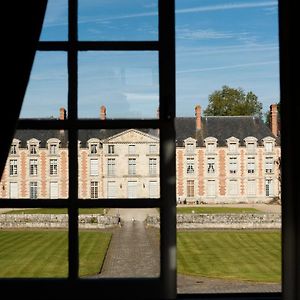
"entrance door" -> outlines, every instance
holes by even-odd
[[[10,182],[9,187],[9,198],[15,199],[19,197],[18,188],[18,183],[16,182]]]

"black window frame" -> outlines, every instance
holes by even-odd
[[[282,267],[283,272],[282,281],[282,293],[228,294],[176,294],[176,266],[173,265],[175,252],[168,249],[176,247],[175,214],[175,201],[174,186],[168,185],[162,189],[161,196],[162,202],[145,200],[142,207],[156,207],[158,202],[160,207],[162,220],[161,232],[162,272],[159,280],[153,279],[133,279],[84,280],[76,278],[78,264],[76,250],[70,250],[71,258],[70,270],[71,274],[68,279],[0,279],[0,287],[3,295],[9,294],[10,299],[64,299],[86,299],[87,295],[94,295],[105,298],[116,296],[124,299],[127,295],[138,298],[168,298],[189,299],[300,299],[300,262],[299,258],[300,240],[300,194],[298,174],[300,163],[299,150],[294,135],[290,133],[298,128],[300,105],[297,97],[298,93],[298,83],[295,77],[298,73],[298,47],[296,46],[298,29],[294,12],[297,11],[296,1],[279,0],[279,30],[281,125],[281,139],[282,157],[281,161],[282,181],[282,245]],[[80,50],[85,50],[88,46],[108,50],[139,50],[147,46],[162,49],[160,56],[160,67],[163,66],[160,89],[160,96],[167,96],[160,103],[160,118],[156,124],[160,130],[162,142],[160,146],[161,160],[161,167],[165,158],[165,141],[173,143],[175,107],[175,85],[174,0],[167,1],[159,0],[159,43],[122,42],[80,43]],[[91,202],[44,199],[43,204],[38,200],[0,199],[0,208],[37,207],[68,207],[71,233],[78,230],[76,219],[79,206],[94,206]],[[74,17],[69,16],[71,38],[69,42],[40,42],[37,50],[60,50],[69,52],[68,65],[70,70],[77,71],[77,66],[74,62],[76,57],[76,51],[69,50],[69,45],[77,43],[74,33],[76,26]],[[17,128],[22,129],[43,129],[48,128],[69,130],[73,127],[76,110],[68,108],[72,117],[65,122],[59,121],[48,121],[38,122],[27,120],[18,121]],[[108,121],[107,129],[114,126],[127,128],[139,125],[140,128],[151,127],[153,123],[125,120],[115,123]],[[173,158],[168,164],[169,168],[160,168],[163,176],[175,174]],[[69,234],[71,247],[78,245],[78,235]],[[10,105],[13,123],[19,111],[18,103],[15,107]],[[77,11],[77,1],[69,0],[69,11]],[[6,157],[10,150],[4,144],[1,148],[2,160]],[[135,200],[123,201],[123,207],[136,207]],[[94,123],[81,121],[80,125],[83,129],[90,128]],[[77,149],[77,133],[70,130],[70,139],[76,141],[76,147],[72,146]],[[72,103],[76,97],[73,90],[69,95],[69,102]],[[13,139],[13,127],[6,135],[0,135]],[[71,76],[69,83],[72,87],[77,78]],[[164,199],[167,190],[171,191],[171,196]],[[111,204],[108,200],[104,200],[101,206]],[[5,123],[1,120],[1,128],[5,128]],[[78,180],[74,175],[73,184]],[[121,206],[116,201],[114,207]],[[12,51],[12,57],[18,52]],[[153,293],[153,286],[158,290]],[[4,30],[10,32],[9,26]],[[78,160],[73,152],[72,157]],[[110,294],[104,294],[109,289]],[[18,87],[21,91],[23,87]],[[17,47],[19,52],[19,43]]]

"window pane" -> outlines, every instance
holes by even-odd
[[[0,195],[1,198],[42,199],[64,199],[68,197],[68,134],[66,130],[27,130],[17,130],[12,143],[14,151],[10,151],[0,183],[1,184]],[[55,145],[55,151],[53,151],[53,145]]]
[[[89,52],[79,53],[79,69],[78,73],[79,79],[78,85],[79,97],[79,118],[99,118],[103,119],[120,118],[157,118],[158,102],[158,96],[159,92],[158,85],[158,57],[156,52],[98,52]]]
[[[108,41],[113,40],[158,40],[158,9],[157,0],[120,0],[104,1],[80,0],[78,12],[79,14],[79,40],[104,40]]]
[[[49,209],[45,208],[23,209],[21,208],[9,209],[2,210],[0,217],[0,225],[2,229],[0,232],[0,278],[42,278],[44,277],[59,278],[68,276],[68,222],[67,209]]]
[[[159,277],[160,261],[159,246],[160,242],[159,225],[159,210],[155,208],[151,209],[114,209],[80,209],[79,223],[80,267],[80,276],[90,278],[125,277]]]
[[[79,130],[79,159],[78,163],[79,167],[79,197],[84,199],[88,198],[92,199],[105,198],[159,198],[160,194],[160,186],[159,133],[157,129],[107,129],[103,130]],[[99,141],[98,149],[97,153],[90,153],[90,145],[95,139]]]
[[[67,58],[66,53],[54,52],[37,52],[35,58],[31,73],[29,82],[23,103],[20,118],[41,118],[56,119],[64,117],[60,112],[60,108],[67,108]]]

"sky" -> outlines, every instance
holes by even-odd
[[[226,85],[235,88],[242,88],[246,93],[252,91],[263,105],[263,112],[267,111],[272,103],[278,103],[280,94],[279,85],[278,9],[278,1],[268,0],[176,0],[176,116],[194,116],[194,106],[200,104],[203,110],[207,107],[209,95]],[[157,51],[103,52],[88,51],[78,53],[78,116],[84,118],[88,117],[92,118],[99,117],[100,105],[106,105],[108,118],[155,118],[159,102],[158,55]],[[147,40],[154,41],[158,39],[158,25],[157,0],[79,0],[78,19],[79,40],[101,41],[106,40]],[[60,107],[67,107],[68,84],[67,69],[67,53],[63,52],[37,52],[26,93],[20,117],[58,117]],[[67,41],[67,0],[49,0],[40,41]]]

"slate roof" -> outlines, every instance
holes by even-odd
[[[250,116],[210,116],[201,118],[202,130],[196,130],[196,121],[194,117],[178,117],[175,119],[176,139],[176,146],[184,146],[184,140],[190,137],[196,139],[198,146],[204,146],[204,139],[208,137],[215,137],[218,141],[218,146],[226,146],[226,139],[233,136],[240,140],[240,145],[244,145],[244,139],[249,136],[255,136],[260,144],[262,139],[268,136],[276,138],[276,143],[280,145],[280,138],[273,135],[270,129],[261,119]],[[61,142],[61,147],[67,147],[68,137],[67,131],[59,130],[18,130],[14,137],[22,141],[20,147],[25,148],[29,139],[34,138],[40,141],[40,147],[46,147],[47,140],[51,138],[58,138]],[[87,147],[87,141],[91,138],[96,138],[103,140],[126,130],[123,129],[104,129],[100,130],[96,129],[90,129],[88,130],[80,130],[78,135],[81,142],[81,147]],[[137,129],[140,131],[158,137],[158,132],[154,129]]]

